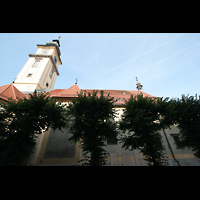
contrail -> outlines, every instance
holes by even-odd
[[[124,65],[129,63],[136,59],[141,57],[154,50],[172,41],[176,39],[186,33],[183,33],[179,35],[159,45],[144,53],[138,56],[137,56],[134,58],[114,68],[108,71],[103,74],[102,74],[91,80],[83,84],[82,86],[87,84],[97,79],[102,76],[104,76],[104,75],[109,73],[123,66]]]
[[[146,70],[152,67],[153,66],[158,64],[162,62],[178,55],[196,46],[200,45],[200,42],[183,50],[171,56],[165,58],[157,62],[152,65],[146,67],[145,70]],[[131,75],[124,78],[120,80],[110,84],[103,87],[102,88],[102,89],[106,88],[111,85],[113,85],[130,77],[135,76],[135,74],[131,74]]]

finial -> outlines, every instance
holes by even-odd
[[[143,91],[143,84],[142,86],[140,82],[138,82],[137,76],[136,78],[136,82],[137,80],[136,86],[138,87],[135,87],[139,90],[137,91]]]
[[[77,78],[75,83],[76,85],[78,81]]]
[[[51,41],[55,43],[56,42],[60,48],[60,41],[59,41],[61,36],[59,35],[58,39],[55,39]]]

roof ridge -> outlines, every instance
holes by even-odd
[[[139,91],[137,90],[131,90],[119,89],[121,90],[113,89],[80,89],[83,90],[96,90],[101,91],[99,90],[103,90],[107,91],[105,90],[114,91],[129,91],[127,92],[132,91]]]
[[[61,92],[59,94],[66,92],[68,90],[73,89],[71,88],[75,86],[78,87],[79,90],[81,90],[77,84],[75,84],[73,85],[67,89],[65,89]]]
[[[14,99],[18,99],[16,97],[15,90],[13,89],[15,89],[13,85],[11,83],[12,87],[11,85],[13,91],[14,97]]]

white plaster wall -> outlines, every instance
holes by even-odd
[[[32,93],[36,88],[37,90],[37,84],[13,84],[15,87],[23,93],[26,94]]]
[[[49,55],[53,55],[52,54],[54,50],[54,49],[40,48],[39,47],[35,54]],[[47,53],[43,53],[43,50],[47,51]]]
[[[124,112],[124,108],[115,108],[116,114],[116,116],[114,120],[116,121],[120,121],[121,119],[121,117]]]
[[[42,88],[46,88],[46,84],[48,81],[49,87],[51,84],[52,80],[49,75],[51,71],[53,65],[52,64],[51,60],[49,58],[47,65],[46,63],[46,67],[45,70],[44,70],[39,83]]]
[[[38,65],[36,73],[33,80],[35,81],[33,82],[39,83],[43,76],[44,72],[45,71],[50,59],[48,58],[43,58],[42,62]]]
[[[57,76],[57,75],[55,71],[52,77],[51,83],[49,88],[52,89],[53,89]]]
[[[15,83],[25,83],[26,81],[26,77],[29,72],[30,67],[34,64],[35,60],[35,58],[31,57],[30,57],[21,70],[17,76],[15,80]]]

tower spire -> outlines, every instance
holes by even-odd
[[[142,92],[143,90],[143,84],[142,86],[140,82],[138,82],[137,76],[136,78],[136,82],[137,81],[136,85],[137,87],[135,88],[139,89],[137,90]]]

